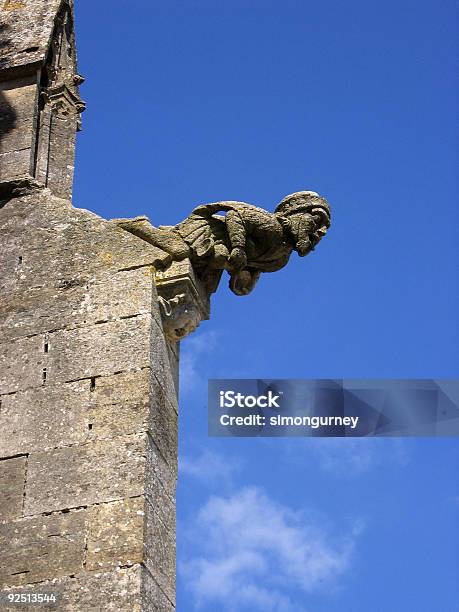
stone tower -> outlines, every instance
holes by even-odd
[[[168,294],[193,292],[193,279],[185,264],[155,282],[155,268],[165,254],[116,225],[71,204],[75,138],[84,104],[78,95],[82,78],[77,74],[72,0],[1,0],[0,83],[0,570],[4,606],[6,593],[56,593],[58,610],[175,610],[175,492],[177,469],[177,411],[178,345],[171,345],[164,336],[156,285],[161,283]]]
[[[295,192],[284,198],[272,213],[243,202],[228,201],[199,205],[178,226],[154,226],[144,217],[108,221],[71,203],[75,141],[84,105],[78,93],[82,78],[77,74],[72,0],[0,0],[0,598],[0,605],[15,611],[22,605],[9,606],[7,597],[16,594],[32,601],[37,594],[57,597],[44,607],[67,611],[170,611],[175,609],[175,493],[177,473],[177,406],[179,341],[209,317],[209,299],[226,270],[231,291],[240,297],[251,292],[262,274],[284,268],[293,252],[303,256],[313,251],[330,226],[330,209],[325,199],[310,191]]]

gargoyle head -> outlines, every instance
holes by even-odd
[[[179,294],[168,301],[162,297],[158,298],[160,306],[162,317],[164,331],[168,339],[173,342],[179,341],[195,330],[200,324],[202,317],[195,306],[189,302],[185,294]]]
[[[330,225],[330,220],[331,214],[329,204],[325,199],[315,192],[309,191],[301,191],[289,195],[284,198],[276,208],[274,213],[281,223],[289,239],[293,242],[293,246],[300,256],[304,256],[314,249],[317,244],[325,235]]]

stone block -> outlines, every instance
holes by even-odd
[[[27,457],[23,456],[0,460],[0,522],[3,522],[21,517],[22,515]]]
[[[33,116],[28,119],[21,121],[16,121],[14,129],[10,132],[2,135],[1,131],[2,129],[0,124],[0,155],[6,155],[14,152],[23,151],[27,151],[31,152],[32,126]],[[19,174],[29,171],[30,167],[30,161],[29,165],[25,168],[21,166]]]
[[[150,372],[150,368],[129,372],[124,372],[111,376],[96,378],[94,389],[90,394],[86,412],[87,423],[90,428],[88,435],[88,440],[109,438],[147,431],[148,427],[150,408],[149,386]]]
[[[172,600],[165,594],[147,568],[143,568],[141,576],[142,581],[141,585],[141,589],[142,612],[175,612],[175,592]]]
[[[152,372],[153,375],[162,387],[165,394],[174,405],[177,402],[178,390],[175,385],[173,373],[171,371],[168,351],[162,327],[153,319],[152,329],[150,351],[151,355],[150,359]]]
[[[0,525],[0,539],[2,554],[0,558],[0,584],[5,585],[20,585],[76,573],[82,570],[84,558],[85,546],[86,512],[82,511],[76,511],[67,513],[45,516],[26,518],[13,522]]]
[[[176,466],[169,466],[157,451],[153,443],[148,447],[145,492],[146,497],[145,538],[145,557],[144,562],[156,583],[166,595],[170,601],[175,602],[175,575],[176,553],[175,548],[176,514],[175,492],[176,482]]]
[[[54,24],[54,18],[60,2],[56,0],[39,1],[35,0],[5,0],[2,4],[2,20],[3,34],[5,41],[0,52],[0,69],[5,70],[43,60],[49,44],[49,40]]]
[[[71,330],[62,330],[49,334],[50,350],[48,356],[48,382],[54,383],[112,374],[118,371],[131,370],[149,367],[150,363],[149,345],[151,329],[151,317],[150,314]]]
[[[173,342],[166,340],[166,347],[168,355],[170,367],[175,389],[177,390],[177,395],[178,397],[179,383],[179,368],[180,346],[180,341]]]
[[[36,76],[31,75],[0,81],[0,88],[1,95],[0,104],[0,111],[2,114],[0,121],[0,125],[4,125],[6,120],[5,115],[8,114],[9,109],[13,108],[16,120],[21,120],[33,115],[37,91]]]
[[[30,453],[60,446],[68,446],[86,441],[88,434],[87,418],[85,408],[89,407],[90,393],[90,381],[86,380],[62,385],[47,385],[36,388],[18,392],[11,395],[2,396],[2,409],[0,413],[0,455],[5,456],[23,453]]]
[[[26,335],[43,333],[52,330],[77,327],[150,313],[152,308],[152,279],[151,270],[148,266],[143,268],[92,277],[81,275],[74,275],[64,278],[56,278],[53,286],[48,285],[25,288],[10,285],[8,289],[8,299],[0,301],[0,329],[3,342]],[[19,273],[16,259],[9,263],[12,276],[16,277]],[[23,256],[20,273],[23,274],[28,265],[28,258]]]
[[[116,569],[110,572],[82,572],[74,576],[61,577],[43,582],[39,585],[33,585],[11,589],[4,589],[2,593],[3,597],[10,591],[25,593],[43,592],[57,594],[57,604],[40,606],[39,610],[58,610],[62,612],[142,612],[149,610],[160,610],[165,612],[170,609],[166,607],[155,607],[154,601],[160,601],[159,597],[147,603],[146,607],[142,607],[141,600],[142,578],[145,571],[140,565],[134,565],[133,567]],[[30,605],[19,605],[5,609],[9,611],[26,610],[30,612]],[[149,590],[154,593],[153,589]]]
[[[40,453],[32,453],[29,457],[24,514],[30,515],[99,503],[141,495],[144,489],[144,479],[146,444],[145,434],[91,442],[83,445],[57,449]]]
[[[100,571],[119,566],[141,563],[143,559],[144,533],[144,497],[137,497],[93,506],[89,511],[89,520],[86,561],[85,567],[89,571],[93,570]]]
[[[177,461],[178,435],[178,417],[175,405],[175,397],[171,398],[167,396],[164,390],[155,377],[152,377],[151,384],[151,391],[149,428],[152,438],[157,449],[171,469],[176,469]]]
[[[175,497],[177,474],[177,464],[168,464],[158,451],[149,433],[147,446],[146,459],[147,478],[146,483],[146,493],[154,507],[158,505],[155,497],[159,495],[159,500],[162,500],[162,490],[166,491],[169,496]]]
[[[145,525],[145,554],[144,563],[158,585],[171,601],[175,600],[176,551],[175,538],[176,526],[175,501],[164,494],[164,505],[152,506],[148,500],[145,505],[146,520]]]
[[[11,151],[0,154],[0,181],[6,181],[11,180],[19,176],[28,174],[30,165],[31,149],[27,147],[26,149]]]
[[[34,106],[37,93],[37,88],[36,84],[32,84],[26,85],[27,81],[17,81],[0,84],[0,154],[16,151],[31,149],[33,132]]]
[[[0,395],[14,392],[31,387],[40,387],[43,383],[44,370],[46,366],[46,362],[43,347],[43,339],[39,336],[28,338],[23,338],[15,342],[0,344],[0,353],[2,356],[2,367],[0,370]]]
[[[127,318],[142,314],[151,313],[152,305],[152,271],[150,265],[136,269],[120,271],[102,278],[98,277],[89,283],[85,296],[84,309],[85,318],[87,322],[108,321],[120,318]]]
[[[87,379],[61,384],[49,385],[1,396],[0,427],[0,457],[17,455],[23,453],[31,453],[84,443],[98,439],[106,439],[147,431],[149,422],[150,408],[149,385],[150,369],[146,368],[138,371],[126,372],[93,380]]]

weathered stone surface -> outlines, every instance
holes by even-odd
[[[151,316],[150,313],[82,328],[60,330],[42,337],[38,336],[17,340],[3,346],[6,368],[0,372],[0,394],[10,393],[31,387],[37,387],[43,384],[52,384],[97,376],[105,376],[119,371],[150,367],[150,342]],[[48,353],[44,348],[48,342]]]
[[[118,371],[122,371],[136,368],[149,367],[150,363],[149,354],[149,342],[151,322],[151,314],[143,314],[136,317],[72,330],[62,330],[49,334],[50,351],[47,356],[48,379],[50,383],[69,381],[78,379],[111,374]]]
[[[144,497],[132,498],[93,506],[89,512],[89,523],[85,569],[100,571],[119,566],[141,563],[143,559],[144,537]]]
[[[155,607],[154,601],[160,601],[161,594],[155,592],[152,586],[149,591],[155,599],[146,598],[145,606],[142,607],[142,598],[141,594],[143,577],[146,571],[139,565],[128,568],[119,568],[109,572],[82,572],[73,577],[68,576],[47,581],[40,584],[40,592],[56,593],[58,600],[56,606],[44,606],[38,609],[43,610],[50,610],[55,609],[66,612],[135,612],[155,610],[167,611],[171,608],[164,607]],[[11,589],[5,589],[2,593],[14,592],[27,593],[37,592],[37,585]],[[24,607],[19,604],[5,610],[31,610],[30,605]]]
[[[162,499],[164,506],[157,503],[153,507],[148,499],[145,508],[146,517],[145,534],[145,554],[144,563],[158,585],[171,601],[175,601],[175,580],[170,579],[176,574],[176,557],[175,534],[176,530],[175,513],[175,501],[164,495]]]
[[[88,434],[87,419],[84,408],[89,405],[90,391],[90,381],[79,381],[63,385],[45,386],[15,393],[11,395],[2,396],[1,426],[3,430],[10,435],[0,436],[0,456],[5,456],[48,449],[64,445],[66,446],[86,441]]]
[[[147,568],[143,568],[141,590],[142,612],[175,612],[175,593],[173,599],[171,600],[167,597]]]
[[[0,522],[2,522],[21,517],[22,515],[27,457],[23,456],[6,459],[0,461]]]
[[[175,500],[177,476],[177,466],[169,466],[157,451],[151,439],[150,438],[147,451],[145,494],[152,506],[160,511],[162,508],[166,509],[166,514],[172,512],[175,501],[171,506],[170,500]],[[163,523],[167,525],[169,522],[166,517],[162,517]]]
[[[152,374],[159,383],[163,390],[165,396],[169,398],[174,405],[176,405],[179,390],[176,386],[176,380],[178,383],[178,372],[171,370],[171,364],[168,351],[167,346],[162,327],[155,319],[152,324],[152,331],[150,349],[150,359]]]
[[[145,497],[146,495],[145,538],[145,553],[144,562],[155,583],[166,596],[169,602],[175,603],[176,548],[175,543],[176,521],[175,500],[176,480],[177,474],[176,469],[177,463],[168,465],[164,459],[157,450],[154,443],[150,440],[147,453]]]
[[[43,189],[31,194],[11,200],[0,209],[0,229],[3,247],[0,253],[0,267],[3,271],[1,280],[0,293],[9,293],[20,290],[26,292],[31,288],[57,288],[69,290],[79,286],[83,287],[98,273],[105,277],[121,271],[159,264],[164,258],[164,253],[90,212],[83,209],[73,208],[68,201],[52,196],[49,190]],[[141,271],[148,276],[148,270]],[[17,261],[22,258],[20,267]]]
[[[0,349],[2,356],[2,367],[0,370],[0,395],[14,392],[31,387],[40,387],[43,383],[43,373],[46,366],[45,355],[43,351],[43,339],[38,337],[24,338],[10,344],[1,344]]]
[[[177,396],[178,398],[179,382],[179,371],[180,349],[180,343],[167,341],[166,344],[167,351],[173,380],[175,389],[177,390]]]
[[[46,53],[54,22],[54,17],[62,0],[3,0],[2,5],[2,44],[0,48],[0,70],[24,65],[43,60]]]
[[[0,328],[3,342],[32,334],[44,333],[48,330],[57,330],[69,327],[77,327],[149,313],[151,309],[152,295],[152,278],[150,266],[142,268],[110,274],[105,278],[96,277],[85,282],[73,278],[74,286],[67,286],[67,280],[57,280],[54,287],[44,286],[32,287],[25,291],[21,288],[9,292],[8,300],[0,303]]]
[[[142,370],[117,374],[113,376],[96,378],[94,391],[90,393],[89,403],[86,413],[88,424],[92,426],[88,432],[88,439],[98,439],[109,438],[147,431],[149,426],[150,410],[149,386],[150,380],[150,368]]]
[[[0,81],[0,183],[6,181],[13,180],[20,176],[31,174],[35,109],[37,97],[37,90],[36,77],[26,77],[24,78],[4,82]]]
[[[11,152],[28,150],[27,164],[21,170],[25,173],[29,172],[30,153],[32,146],[34,111],[37,93],[37,87],[36,83],[27,84],[31,79],[19,81],[19,80],[3,83],[0,82],[0,162],[4,161],[3,155]],[[10,116],[14,111],[14,119]],[[3,169],[2,174],[6,174]]]
[[[166,395],[163,389],[156,379],[152,376],[151,387],[152,389],[151,398],[149,430],[153,439],[155,446],[168,465],[173,469],[177,462],[178,434],[178,417],[176,407],[171,401],[171,398]]]
[[[109,438],[147,431],[150,415],[149,391],[150,377],[150,369],[142,370],[117,374],[113,376],[101,377],[94,380],[88,379],[63,384],[47,385],[8,395],[0,396],[2,404],[0,421],[2,430],[9,433],[0,437],[0,457],[53,449],[59,447],[85,443],[93,440]]]
[[[46,384],[52,384],[111,374],[118,371],[150,367],[150,340],[151,314],[142,314],[134,317],[87,327],[49,333],[46,337],[37,336],[32,338],[20,339],[9,344],[3,345],[6,367],[0,374],[0,395]],[[48,341],[48,352],[43,348]]]
[[[0,525],[0,546],[2,553],[0,560],[0,585],[18,585],[41,581],[59,576],[72,574],[81,570],[83,566],[85,547],[85,532],[86,512],[75,511],[56,515],[27,518],[13,522]]]
[[[2,8],[2,23],[0,31],[0,81],[16,81],[15,87],[9,86],[10,94],[0,90],[0,105],[7,111],[2,114],[4,120],[0,126],[0,138],[9,152],[4,154],[8,159],[3,163],[0,178],[0,193],[9,197],[18,181],[25,185],[32,178],[51,189],[57,196],[71,197],[73,177],[75,135],[80,125],[80,115],[85,106],[79,96],[79,85],[82,80],[76,72],[76,58],[73,25],[72,2],[61,0],[46,2],[38,0],[4,0]],[[29,93],[29,103],[26,115],[22,112],[21,100]],[[18,152],[24,155],[18,158]]]
[[[76,570],[73,585],[92,568],[137,560],[139,532],[152,572],[155,566],[154,555],[159,554],[156,580],[162,584],[162,590],[146,571],[150,601],[144,600],[144,610],[172,610],[175,580],[173,531],[176,466],[178,348],[166,346],[150,268],[158,250],[89,212],[74,209],[45,190],[15,199],[0,209],[0,224],[8,246],[0,254],[4,264],[1,277],[3,297],[15,299],[8,312],[2,305],[2,355],[6,355],[11,368],[0,371],[3,408],[0,418],[1,431],[14,431],[14,436],[0,436],[2,454],[30,453],[24,507],[25,515],[40,520],[40,513],[87,506],[87,529],[94,541],[88,541],[87,570]],[[150,502],[159,505],[146,530],[146,516],[123,514],[126,497],[145,497],[148,491]],[[150,455],[151,475],[146,472],[145,431],[155,452]],[[119,510],[112,522],[108,508],[111,504]],[[117,599],[114,585],[106,610]],[[155,539],[155,546],[146,543],[146,537]],[[127,531],[111,528],[124,524]],[[166,507],[169,522],[161,514]],[[159,381],[154,378],[150,367],[154,368]]]
[[[45,337],[38,336],[19,340],[1,347],[5,358],[6,368],[0,372],[0,394],[10,393],[47,383],[66,382],[79,379],[105,375],[133,368],[149,367],[149,355],[150,315],[139,315],[139,317],[73,330],[64,330],[49,334],[50,352],[44,354]]]
[[[145,433],[108,440],[96,441],[84,445],[58,449],[47,452],[30,454],[29,458],[24,513],[30,515],[104,502],[141,495],[144,490],[145,456]]]
[[[17,151],[11,151],[0,154],[0,182],[13,179],[20,174],[27,174],[30,164],[30,148]]]

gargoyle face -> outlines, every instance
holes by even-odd
[[[181,294],[170,300],[166,300],[161,297],[157,298],[160,304],[164,331],[168,339],[173,342],[179,341],[195,330],[199,325],[202,317],[195,306],[190,302],[187,301],[185,294]]]
[[[315,248],[326,233],[329,226],[329,220],[327,214],[320,209],[316,209],[313,213],[300,213],[289,217],[289,225],[290,233],[293,239],[295,249],[302,258]]]
[[[310,240],[309,239],[307,240],[301,240],[296,243],[295,249],[300,257],[303,257],[307,255],[314,248]]]
[[[330,225],[330,208],[326,200],[315,192],[307,191],[302,191],[291,194],[282,200],[275,210],[275,214],[283,226],[287,240],[291,243],[300,256],[304,256],[313,250],[326,233]]]
[[[166,334],[171,341],[179,341],[195,330],[198,326],[201,320],[201,318],[199,314],[193,306],[185,304],[180,306],[179,306],[174,310],[172,315],[166,322],[164,326],[165,328]]]

